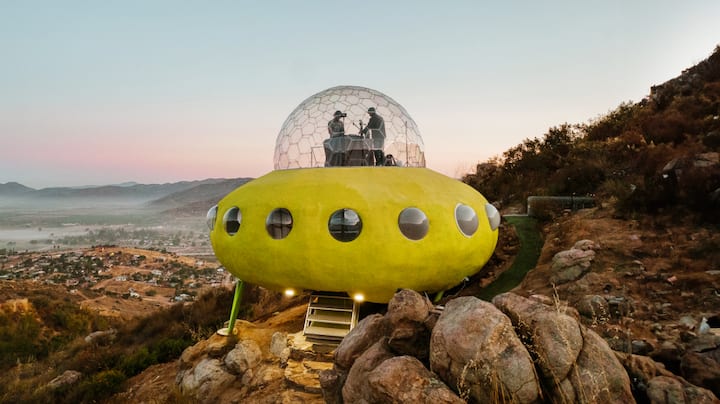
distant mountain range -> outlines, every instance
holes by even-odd
[[[25,186],[16,182],[9,182],[4,184],[0,184],[0,197],[5,196],[19,196],[30,193],[35,191],[35,189]]]
[[[164,210],[167,213],[186,215],[204,215],[210,207],[216,204],[221,199],[236,188],[252,180],[248,178],[233,178],[214,183],[201,184],[181,191],[175,192],[161,198],[149,202],[147,206]]]
[[[128,202],[153,208],[166,209],[187,209],[186,206],[202,206],[205,210],[235,188],[251,180],[251,178],[214,179],[210,179],[160,184],[147,184],[127,183],[116,185],[111,185],[87,187],[57,187],[38,189],[34,189],[15,182],[0,184],[0,199],[6,202],[37,201],[62,201],[66,202],[81,201],[109,201]]]

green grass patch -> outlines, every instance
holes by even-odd
[[[507,216],[503,218],[514,227],[520,241],[520,249],[510,268],[504,272],[493,282],[479,292],[477,297],[484,300],[489,301],[495,296],[508,291],[519,285],[526,275],[528,271],[536,266],[538,260],[544,243],[540,233],[537,220],[526,216]]]

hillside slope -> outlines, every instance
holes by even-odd
[[[637,103],[623,103],[614,110],[586,124],[565,124],[552,128],[541,138],[526,139],[522,144],[508,150],[501,156],[478,165],[475,172],[465,176],[464,181],[480,190],[491,200],[506,206],[524,206],[529,195],[578,196],[595,196],[604,203],[610,203],[617,208],[616,214],[629,217],[636,213],[653,214],[670,210],[682,216],[689,214],[703,221],[720,222],[720,110],[720,46],[707,59],[686,70],[678,77],[652,88],[649,94]]]

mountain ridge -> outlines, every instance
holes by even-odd
[[[26,186],[17,182],[8,182],[0,185],[0,196],[12,196],[16,195],[29,193],[37,190]]]
[[[229,192],[229,184],[241,185],[251,179],[246,177],[244,178],[210,178],[202,180],[184,181],[160,184],[149,184],[127,183],[119,185],[105,185],[79,188],[71,187],[51,187],[39,189],[31,188],[16,182],[10,182],[0,185],[0,198],[13,199],[30,199],[39,200],[58,199],[65,200],[88,199],[136,199],[142,202],[151,204],[156,200],[170,201],[174,199],[170,196],[177,193],[185,193],[178,196],[176,200],[188,201],[190,194],[199,196],[205,193],[212,195]],[[200,187],[195,191],[191,190]]]

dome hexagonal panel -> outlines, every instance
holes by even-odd
[[[378,91],[358,86],[336,86],[318,93],[304,100],[286,119],[277,137],[274,158],[274,169],[321,167],[326,166],[324,141],[329,138],[328,123],[332,119],[335,111],[346,113],[347,117],[342,118],[347,137],[356,141],[363,141],[359,133],[362,126],[367,125],[369,119],[368,108],[374,107],[385,122],[385,134],[384,151],[385,155],[392,155],[399,165],[414,167],[425,167],[424,144],[416,124],[404,108],[393,99]]]

